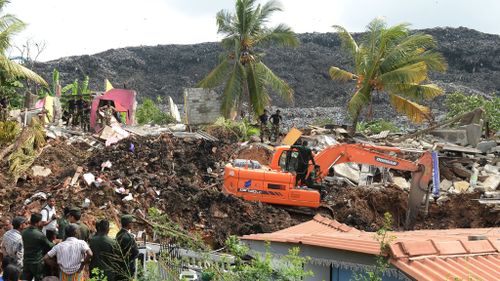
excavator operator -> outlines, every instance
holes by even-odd
[[[310,148],[307,147],[308,143],[307,141],[303,141],[301,145],[294,145],[290,147],[296,149],[297,149],[299,153],[298,161],[297,165],[296,174],[296,179],[295,186],[299,186],[299,182],[302,185],[306,185],[306,178],[310,160],[315,167],[317,165],[316,164],[314,160],[314,156]]]

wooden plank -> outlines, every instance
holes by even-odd
[[[291,146],[292,145],[301,137],[302,133],[301,131],[296,128],[292,128],[285,137],[282,141],[282,144]]]

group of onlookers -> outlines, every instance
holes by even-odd
[[[110,228],[110,221],[103,219],[96,222],[96,233],[92,235],[88,227],[80,221],[82,214],[80,208],[64,208],[64,216],[58,217],[56,210],[55,198],[49,198],[40,213],[31,214],[29,221],[24,217],[18,216],[11,220],[11,229],[7,230],[3,236],[1,247],[3,276],[3,280],[36,280],[84,281],[90,276],[98,274],[106,277],[108,281],[120,281],[131,280],[135,273],[135,261],[139,254],[138,249],[134,236],[130,231],[136,219],[130,215],[122,215],[121,220],[121,228],[114,239],[108,236]]]

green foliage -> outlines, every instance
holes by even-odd
[[[236,236],[230,236],[226,242],[226,247],[229,253],[235,257],[234,264],[226,268],[222,268],[209,260],[207,254],[211,251],[199,236],[189,231],[183,229],[169,218],[166,214],[155,208],[148,209],[149,224],[153,226],[156,235],[161,239],[167,239],[176,243],[185,248],[193,249],[199,252],[201,258],[206,260],[202,263],[209,266],[202,273],[202,280],[207,281],[217,281],[221,280],[228,281],[254,280],[267,281],[275,280],[280,281],[298,281],[314,274],[310,271],[304,271],[302,266],[310,260],[299,255],[299,248],[290,249],[288,255],[275,260],[269,250],[261,257],[257,255],[254,260],[248,261],[243,259],[249,254],[249,249],[246,245],[242,244]],[[140,274],[139,281],[146,280],[160,280],[157,269],[152,265],[148,266],[147,272]],[[161,259],[172,265],[180,264],[180,260],[173,260],[167,255]],[[174,270],[170,275],[175,278],[171,280],[179,280]],[[169,267],[162,263],[162,267],[169,273]]]
[[[23,88],[24,87],[22,83],[18,80],[14,78],[10,78],[6,79],[0,75],[0,97],[5,97],[8,99],[10,107],[13,108],[20,108],[22,107],[24,103],[23,96],[19,94],[19,90]]]
[[[355,126],[362,109],[372,103],[372,93],[384,93],[388,94],[392,105],[397,111],[403,113],[414,122],[419,123],[430,117],[430,109],[417,103],[423,100],[430,100],[441,94],[444,90],[433,84],[426,84],[429,70],[440,71],[445,71],[447,66],[443,56],[439,53],[432,50],[437,45],[432,36],[421,33],[410,33],[409,24],[401,24],[389,27],[383,20],[377,18],[368,24],[366,34],[361,39],[358,44],[344,27],[334,26],[340,36],[343,48],[352,56],[354,64],[354,73],[337,67],[331,67],[329,71],[331,78],[343,82],[351,81],[356,82],[356,89],[348,104],[348,110]]]
[[[177,121],[169,114],[160,110],[157,106],[153,100],[146,98],[142,104],[138,106],[136,114],[136,118],[138,123],[142,125],[143,124],[156,124],[160,125],[174,123]]]
[[[251,136],[255,136],[260,134],[260,130],[258,128],[254,127],[246,120],[240,121],[235,121],[221,117],[216,120],[214,124],[210,125],[206,128],[209,133],[217,137],[222,138],[228,137],[230,139],[237,141],[245,141],[249,140]]]
[[[312,125],[315,126],[319,126],[319,127],[332,124],[336,124],[336,123],[332,118],[328,117],[323,117],[325,118],[317,118],[313,121]]]
[[[12,121],[6,121],[4,122],[0,122],[0,147],[3,147],[13,142],[19,134],[20,132],[20,126],[18,122]]]
[[[9,172],[16,183],[21,174],[29,169],[35,160],[38,152],[45,144],[45,133],[43,125],[38,120],[35,116],[28,127],[25,127],[19,136],[16,141],[14,150],[8,158],[9,164]]]
[[[221,41],[224,51],[220,64],[213,69],[197,86],[204,88],[213,88],[224,84],[222,99],[222,113],[228,119],[232,112],[240,110],[244,99],[248,102],[250,108],[257,116],[263,113],[264,109],[270,102],[269,91],[273,91],[285,100],[291,102],[293,98],[293,91],[289,85],[273,73],[262,61],[263,54],[259,53],[254,49],[267,47],[271,45],[286,46],[298,46],[299,42],[297,36],[288,26],[281,24],[271,29],[265,26],[272,13],[283,10],[277,1],[270,1],[263,4],[257,4],[255,0],[236,0],[234,13],[222,10],[217,13],[216,18],[218,33],[226,36]]]
[[[380,120],[369,121],[371,122],[366,122],[362,121],[357,124],[356,131],[357,131],[369,134],[377,134],[383,131],[398,132],[400,131],[398,127],[393,123],[392,122],[379,119]]]
[[[103,271],[98,268],[94,268],[92,271],[93,277],[88,280],[89,281],[108,281],[108,280]]]
[[[236,236],[230,236],[226,242],[226,246],[231,254],[235,256],[235,264],[226,271],[216,271],[210,273],[211,279],[206,276],[205,280],[224,280],[231,281],[248,280],[271,281],[297,281],[302,280],[307,277],[313,276],[312,271],[304,271],[303,267],[309,260],[309,258],[300,256],[300,249],[297,247],[290,249],[288,255],[278,259],[273,259],[273,255],[269,251],[269,244],[267,250],[263,257],[257,255],[250,261],[244,261],[243,257],[249,254],[249,248],[241,243]]]
[[[11,1],[5,0],[0,0],[0,71],[1,81],[19,78],[24,78],[43,85],[47,85],[44,79],[34,72],[22,65],[10,60],[6,54],[7,50],[11,45],[12,38],[26,27],[26,24],[12,14],[4,14],[4,7]]]
[[[387,212],[384,215],[384,223],[382,227],[377,231],[375,239],[379,242],[380,248],[380,254],[376,256],[375,264],[375,268],[371,271],[366,272],[363,274],[354,274],[354,281],[383,281],[383,273],[389,268],[390,264],[386,257],[388,253],[390,244],[397,238],[389,233],[390,232],[393,221],[392,215]]]
[[[500,97],[495,97],[490,100],[488,100],[481,96],[477,95],[466,95],[462,93],[458,93],[448,94],[446,98],[445,103],[448,109],[447,116],[450,118],[469,112],[479,107],[483,108],[486,114],[485,120],[489,122],[489,125],[492,130],[496,131],[500,130]]]

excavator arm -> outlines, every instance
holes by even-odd
[[[365,164],[393,169],[406,171],[410,171],[412,175],[405,228],[409,229],[413,228],[419,208],[425,195],[429,192],[428,184],[432,177],[432,158],[431,153],[427,151],[423,152],[420,158],[415,161],[411,161],[394,156],[388,153],[402,154],[401,148],[368,145],[364,144],[346,144],[342,145],[335,145],[327,147],[315,156],[315,163],[320,166],[320,175],[324,177],[328,174],[330,167],[337,164],[350,162],[354,163]]]

